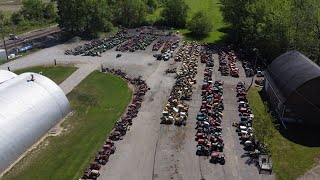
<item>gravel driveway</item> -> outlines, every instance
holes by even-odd
[[[74,44],[62,45],[42,50],[34,54],[19,59],[0,66],[0,70],[9,67],[13,70],[32,66],[53,64],[53,59],[57,59],[58,63],[63,64],[74,64],[80,68],[59,86],[67,93],[92,71],[99,68],[102,65],[107,67],[120,68],[126,71],[128,74],[137,76],[142,75],[147,82],[151,90],[147,92],[144,101],[137,118],[133,119],[133,125],[122,141],[116,142],[117,150],[115,154],[111,156],[107,165],[103,166],[101,170],[99,179],[118,180],[128,179],[133,180],[165,180],[174,179],[178,180],[223,179],[229,180],[238,179],[250,179],[254,180],[265,179],[274,179],[274,175],[259,175],[257,168],[252,165],[245,164],[247,158],[241,158],[244,152],[234,128],[231,126],[232,122],[238,120],[238,116],[235,87],[236,83],[240,80],[249,82],[250,80],[244,77],[244,72],[241,67],[240,78],[225,77],[221,77],[218,71],[218,57],[215,53],[215,65],[214,80],[224,80],[224,99],[225,107],[223,123],[223,135],[225,142],[226,163],[224,166],[211,164],[207,158],[195,156],[196,144],[194,140],[195,128],[195,117],[199,110],[201,102],[201,86],[203,78],[204,65],[199,63],[198,73],[196,78],[198,83],[194,92],[193,99],[189,103],[190,107],[188,120],[186,126],[179,127],[172,125],[160,125],[160,121],[161,113],[175,80],[172,74],[165,75],[164,71],[169,68],[180,67],[181,63],[176,63],[171,60],[166,62],[162,61],[157,61],[152,56],[151,46],[148,47],[146,51],[140,51],[133,53],[122,53],[122,57],[116,58],[117,51],[109,50],[100,57],[68,56],[63,54],[65,49],[74,46]]]

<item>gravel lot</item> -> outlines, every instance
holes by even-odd
[[[166,62],[162,61],[157,61],[152,56],[151,46],[148,47],[146,51],[140,51],[133,53],[121,53],[122,57],[116,58],[117,51],[109,50],[100,57],[70,56],[63,55],[65,50],[76,45],[74,44],[65,44],[42,50],[36,53],[19,59],[0,66],[0,70],[9,67],[13,70],[31,66],[53,64],[53,59],[57,59],[57,62],[61,64],[74,64],[80,68],[68,79],[59,86],[65,88],[65,93],[70,90],[88,74],[102,65],[106,67],[121,68],[131,75],[142,75],[147,82],[151,89],[146,95],[142,106],[137,118],[133,120],[133,125],[122,141],[116,142],[117,150],[115,154],[111,156],[107,165],[102,167],[100,179],[121,180],[125,179],[136,180],[165,180],[174,179],[178,180],[223,179],[229,180],[238,179],[250,179],[254,180],[265,179],[274,179],[273,175],[259,174],[257,168],[252,165],[245,164],[247,158],[241,158],[244,152],[234,128],[231,123],[238,120],[238,116],[235,87],[236,83],[240,80],[250,82],[250,79],[245,78],[243,69],[241,67],[240,78],[222,77],[218,71],[218,57],[215,53],[215,65],[214,80],[224,80],[224,98],[225,108],[223,122],[223,135],[225,142],[226,163],[225,166],[210,164],[209,159],[195,155],[196,143],[194,140],[196,116],[199,110],[201,101],[201,88],[203,77],[204,65],[199,63],[196,88],[193,98],[189,103],[190,107],[188,120],[186,126],[179,127],[172,125],[160,125],[160,121],[161,113],[175,80],[173,74],[164,75],[164,71],[169,68],[179,67],[182,63],[176,63],[171,60]],[[81,77],[76,74],[84,74]]]

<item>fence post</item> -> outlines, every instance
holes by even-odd
[[[54,65],[56,66],[57,65],[56,60],[55,58],[54,60]]]
[[[10,68],[11,67],[7,67],[8,71],[11,71]]]

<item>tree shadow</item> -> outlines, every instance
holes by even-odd
[[[218,44],[228,44],[232,43],[234,38],[233,39],[234,34],[231,27],[224,27],[217,29],[217,31],[222,33],[224,34],[220,39],[215,42]]]
[[[312,124],[292,123],[285,123],[285,128],[274,113],[272,116],[276,118],[279,124],[277,129],[282,136],[288,140],[297,144],[298,144],[309,147],[320,147],[320,136],[320,124]],[[264,91],[259,91],[260,96],[263,101],[267,103],[267,97]],[[270,110],[272,110],[272,107],[270,107]]]
[[[191,32],[184,34],[187,39],[189,40],[198,41],[202,41],[206,38],[210,36],[208,35],[198,35]]]
[[[216,30],[216,32],[223,33],[223,34],[219,39],[214,42],[210,42],[208,43],[222,44],[220,45],[228,44],[232,42],[232,32],[233,32],[231,28],[229,27],[224,27]],[[198,35],[191,32],[189,32],[184,34],[187,40],[194,41],[203,41],[211,35],[207,34],[209,35]]]
[[[298,144],[309,147],[320,147],[320,137],[319,125],[315,126],[298,124],[286,124],[287,129],[283,128],[284,127],[279,128],[279,131],[282,136],[291,141],[297,144]]]

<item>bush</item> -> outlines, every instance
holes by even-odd
[[[198,11],[200,12],[195,13],[192,18],[189,22],[188,24],[188,28],[193,34],[201,36],[206,35],[213,29],[213,25],[211,21],[209,16],[203,12],[202,11]]]
[[[11,16],[11,20],[14,25],[18,25],[19,24],[23,21],[23,17],[21,13],[19,12],[14,12]]]

